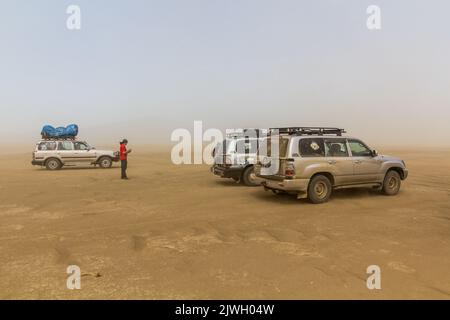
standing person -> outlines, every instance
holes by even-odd
[[[127,150],[127,146],[128,140],[124,138],[122,142],[120,142],[120,150],[121,170],[121,179],[128,179],[126,172],[127,168],[127,155],[133,150]]]

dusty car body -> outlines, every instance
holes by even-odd
[[[361,139],[342,136],[344,129],[327,128],[296,127],[298,128],[280,128],[279,135],[269,138],[278,140],[278,157],[267,156],[258,158],[258,162],[255,167],[255,175],[262,179],[262,184],[265,189],[276,192],[284,192],[296,194],[298,198],[307,198],[314,203],[322,203],[328,201],[333,189],[363,187],[376,188],[388,195],[394,195],[399,192],[402,180],[407,179],[408,173],[405,162],[398,158],[379,154],[370,148]]]

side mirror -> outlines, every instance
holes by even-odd
[[[372,150],[372,156],[374,157],[378,156],[378,154],[377,150]]]

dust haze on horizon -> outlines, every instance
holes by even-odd
[[[262,0],[223,1],[195,0],[109,2],[84,0],[64,1],[45,0],[31,4],[26,1],[4,0],[1,6],[0,81],[1,137],[9,143],[34,144],[40,137],[40,130],[45,123],[60,127],[76,122],[80,127],[80,137],[94,144],[116,144],[125,137],[135,144],[171,144],[170,135],[175,128],[193,129],[194,120],[203,120],[204,129],[219,128],[298,126],[337,126],[373,145],[403,145],[450,146],[450,64],[449,19],[450,5],[449,1],[365,0],[334,1]],[[66,7],[76,3],[81,9],[81,30],[71,31],[66,28]],[[373,3],[381,8],[381,30],[367,30],[367,7]]]

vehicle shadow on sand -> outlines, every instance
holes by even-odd
[[[363,198],[372,199],[375,197],[386,197],[379,191],[371,189],[359,188],[352,189],[342,189],[334,190],[329,200],[330,201],[342,199],[346,200],[357,199],[365,199]],[[270,191],[266,191],[260,190],[262,192],[255,192],[250,195],[260,200],[273,203],[284,204],[291,204],[295,203],[300,204],[312,204],[306,199],[297,199],[296,195],[292,194],[282,193],[276,194]]]
[[[110,168],[103,168],[91,166],[84,166],[86,167],[80,166],[74,166],[72,167],[64,167],[60,169],[56,170],[47,170],[45,167],[41,168],[35,168],[34,171],[49,172],[55,172],[79,170],[104,170],[119,169],[121,168],[117,166],[113,166]]]
[[[214,181],[214,185],[217,185],[225,187],[242,187],[249,188],[253,188],[255,187],[250,187],[246,186],[243,184],[235,181],[231,179],[224,179],[222,180],[218,180]]]

